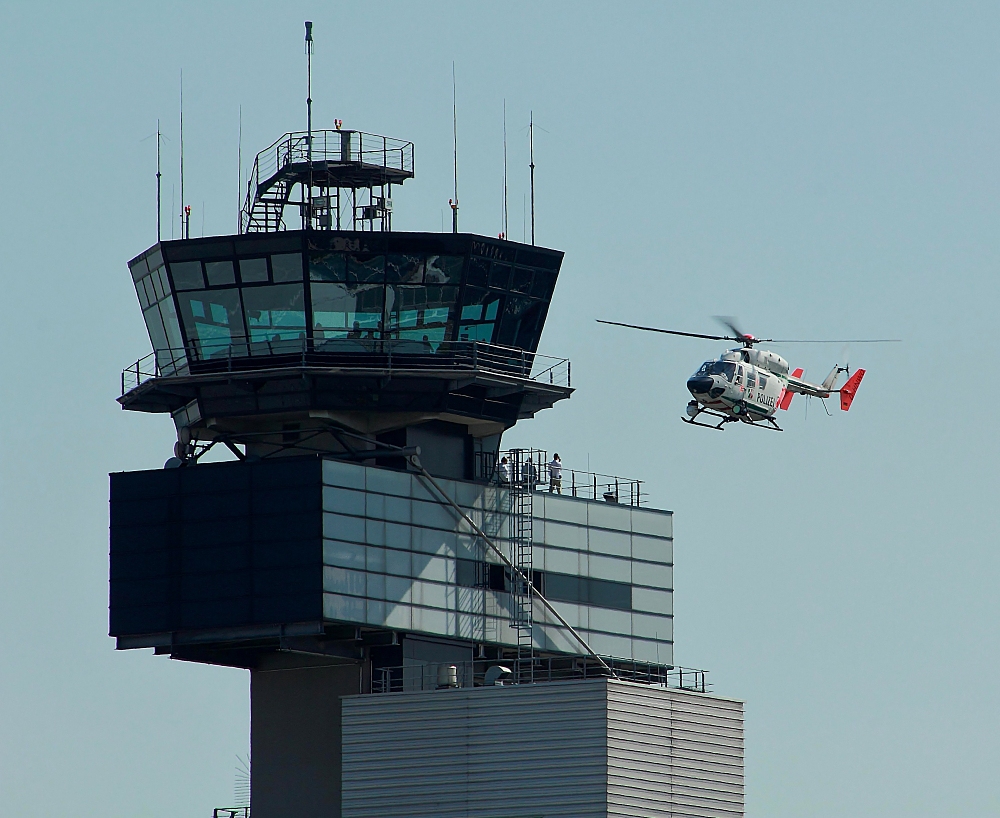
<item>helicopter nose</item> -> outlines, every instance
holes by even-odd
[[[709,376],[693,376],[687,380],[687,387],[692,394],[706,394],[711,390],[714,385],[714,379]]]

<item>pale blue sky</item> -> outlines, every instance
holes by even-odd
[[[236,756],[248,747],[247,675],[241,671],[178,663],[143,652],[116,653],[107,635],[107,472],[161,466],[174,440],[169,419],[122,413],[116,403],[120,369],[149,350],[125,262],[155,240],[153,131],[159,116],[164,126],[164,214],[169,238],[171,189],[176,182],[178,76],[184,69],[187,181],[193,233],[235,231],[238,110],[242,104],[244,162],[284,132],[305,127],[302,20],[315,20],[315,120],[414,140],[417,176],[396,195],[396,228],[439,230],[451,188],[451,62],[457,61],[462,229],[495,235],[501,228],[501,104],[508,112],[511,238],[520,238],[526,181],[528,111],[535,111],[539,242],[567,252],[541,350],[573,358],[575,397],[511,432],[506,441],[560,451],[566,464],[644,479],[654,505],[676,511],[676,661],[709,670],[717,692],[745,699],[749,817],[986,815],[1000,812],[997,626],[996,411],[1000,397],[991,354],[997,323],[1000,6],[986,3],[493,3],[283,3],[61,4],[0,0],[0,278],[3,282],[0,385],[0,814],[7,816],[202,816],[231,801]],[[786,337],[902,337],[905,345],[852,349],[852,364],[869,370],[852,412],[827,418],[818,403],[796,399],[782,435],[735,427],[720,435],[682,425],[686,376],[723,345],[640,334],[593,323],[599,317],[711,333],[713,314],[737,314],[753,334]],[[790,347],[778,350],[817,378],[827,373],[840,348]]]

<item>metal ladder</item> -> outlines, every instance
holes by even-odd
[[[531,684],[534,680],[533,607],[534,592],[532,562],[532,501],[535,485],[540,477],[540,466],[533,462],[534,451],[529,449],[514,449],[509,452],[511,470],[509,527],[510,559],[519,573],[510,576],[510,624],[517,632],[517,658],[514,676],[517,684]]]

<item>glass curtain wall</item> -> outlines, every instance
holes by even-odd
[[[431,354],[450,349],[449,342],[481,342],[535,351],[552,294],[560,258],[532,253],[528,264],[488,258],[461,252],[370,252],[310,248],[305,255],[301,252],[254,252],[254,245],[228,244],[230,258],[169,261],[169,280],[159,252],[135,263],[133,275],[154,348],[166,362],[185,349],[190,360],[202,361],[232,357],[296,354],[304,351],[372,353],[387,351],[383,341],[390,341],[393,354]],[[195,255],[199,247],[168,248],[168,253]],[[179,314],[174,314],[171,280]]]

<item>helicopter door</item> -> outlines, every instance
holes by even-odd
[[[734,384],[743,384],[744,368],[742,365],[739,365],[737,373],[734,379]]]

